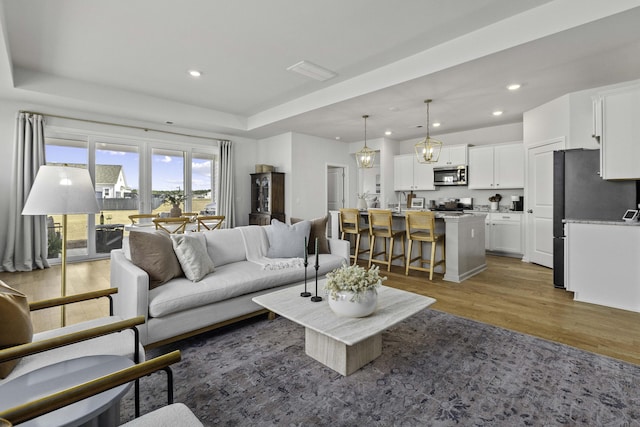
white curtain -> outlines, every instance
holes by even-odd
[[[233,149],[232,142],[227,140],[222,140],[220,143],[220,151],[219,184],[220,188],[219,195],[219,204],[218,215],[225,215],[225,228],[235,228],[234,190],[233,167]]]
[[[45,164],[44,119],[42,115],[20,112],[17,116],[15,132],[14,161],[10,188],[8,230],[7,239],[2,264],[3,271],[30,271],[36,268],[41,269],[50,267],[47,262],[48,245],[46,220],[46,216],[23,216],[22,211],[26,200],[40,166]]]

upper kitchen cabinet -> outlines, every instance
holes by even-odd
[[[615,180],[620,179],[640,179],[640,128],[640,86],[634,86],[609,92],[605,92],[595,97],[593,101],[594,107],[593,135],[600,144],[600,174],[603,179]]]
[[[469,165],[468,178],[468,187],[471,189],[497,189],[524,188],[524,146],[520,143],[509,144],[491,145],[473,147],[469,147],[468,152]]]
[[[435,167],[439,167],[454,166],[467,165],[467,145],[449,146],[444,146],[442,147],[440,155],[438,161],[431,166]]]
[[[414,154],[408,155],[402,155],[394,156],[394,191],[410,191],[435,190],[433,171],[432,165],[418,163]]]

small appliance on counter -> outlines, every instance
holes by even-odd
[[[509,209],[509,210],[514,211],[523,211],[523,204],[524,206],[523,197],[521,196],[511,196],[511,205]]]

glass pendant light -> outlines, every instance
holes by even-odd
[[[427,105],[427,133],[426,137],[415,145],[415,150],[418,162],[423,164],[434,163],[438,161],[442,146],[442,142],[429,137],[429,130],[430,126],[429,119],[429,106],[432,101],[430,98],[424,101]]]
[[[363,115],[364,123],[364,147],[359,151],[355,153],[358,168],[372,168],[374,164],[375,158],[375,151],[371,149],[367,146],[366,121],[369,116],[367,115]]]

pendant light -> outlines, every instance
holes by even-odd
[[[415,150],[418,162],[423,164],[436,163],[438,160],[442,146],[442,142],[429,137],[429,106],[432,101],[430,98],[424,101],[427,105],[427,136],[415,145]]]
[[[375,151],[370,149],[367,145],[366,122],[368,115],[363,115],[364,123],[364,147],[359,151],[355,155],[358,168],[372,168],[374,164],[375,158]]]

